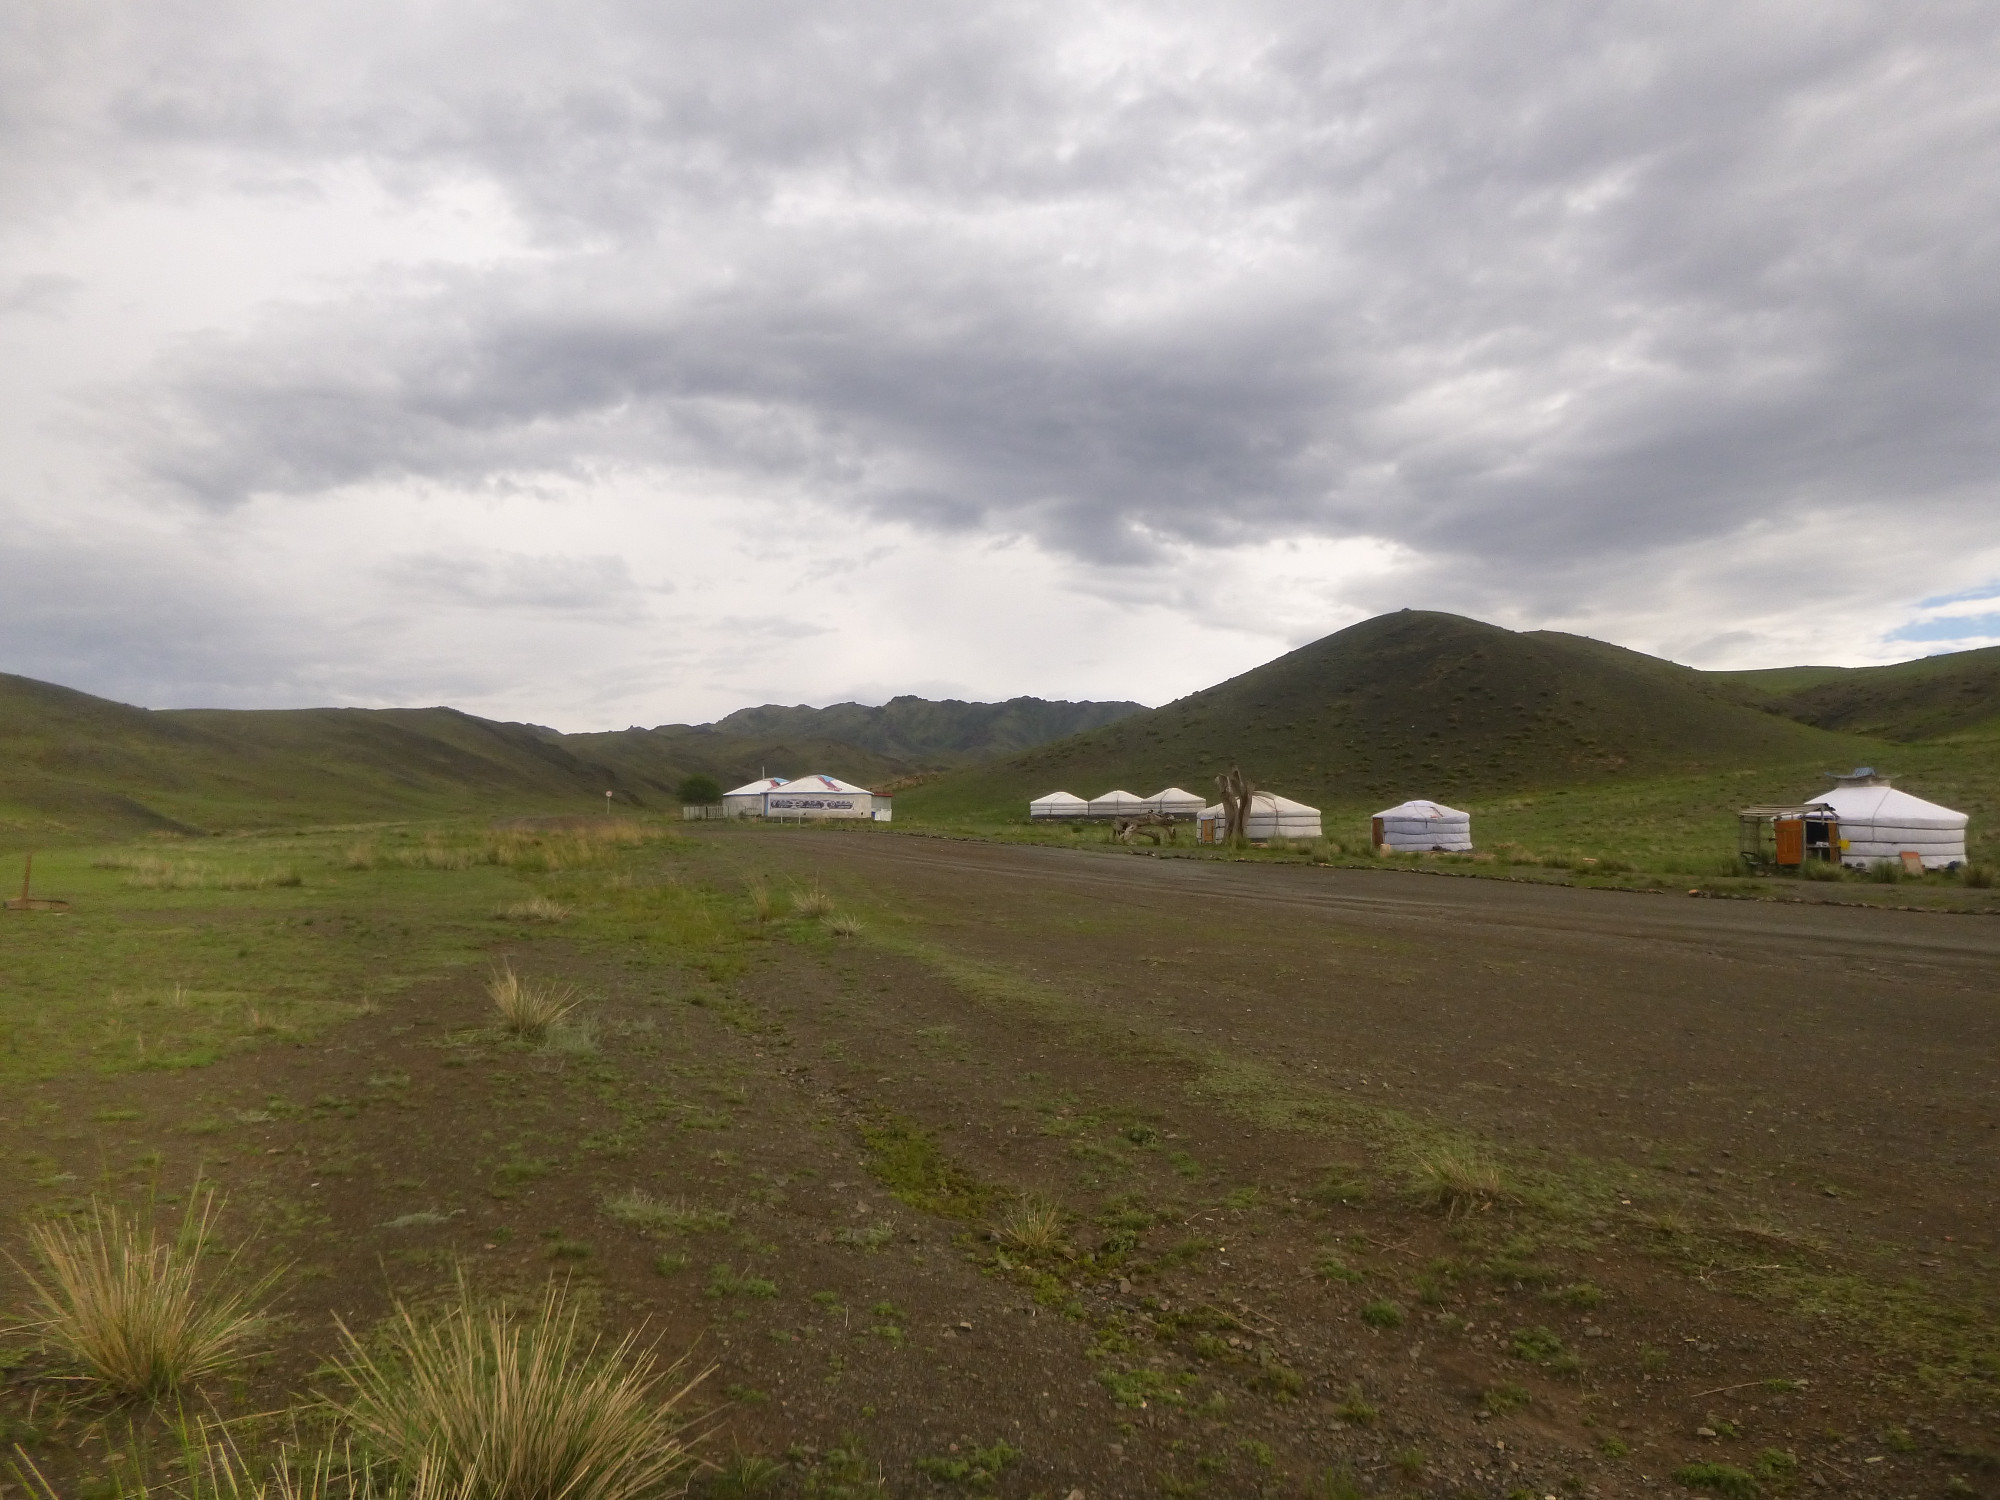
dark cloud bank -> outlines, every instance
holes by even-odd
[[[1232,6],[583,4],[124,9],[84,21],[44,12],[34,68],[20,61],[7,194],[30,214],[109,182],[313,174],[346,163],[413,197],[465,180],[495,184],[519,223],[520,253],[399,275],[182,348],[143,381],[100,398],[135,486],[212,507],[406,476],[475,487],[518,475],[666,464],[795,487],[875,517],[1030,538],[1093,565],[1144,564],[1162,543],[1366,534],[1412,548],[1449,598],[1533,611],[1547,594],[1627,587],[1651,555],[1756,533],[1848,523],[1931,529],[1944,556],[1992,542],[2000,304],[2000,13],[1983,4],[1555,6],[1514,3]]]

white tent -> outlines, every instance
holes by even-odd
[[[1147,800],[1122,790],[1114,790],[1090,800],[1087,806],[1087,816],[1094,818],[1133,817],[1141,816],[1150,808]]]
[[[1265,841],[1276,838],[1299,839],[1316,839],[1323,836],[1320,810],[1268,792],[1254,792],[1251,799],[1251,808],[1245,820],[1245,836],[1253,841]],[[1198,816],[1198,842],[1221,843],[1225,835],[1224,811],[1220,803],[1202,809]]]
[[[1146,800],[1151,809],[1160,815],[1175,818],[1198,818],[1203,806],[1203,799],[1197,795],[1179,788],[1171,786]]]
[[[878,799],[868,790],[826,775],[814,773],[765,792],[763,799],[765,817],[815,819],[839,818],[888,820],[878,816],[875,806]]]
[[[1081,818],[1086,816],[1089,805],[1086,800],[1064,791],[1059,790],[1029,803],[1029,815],[1031,819]]]
[[[1373,835],[1375,844],[1396,851],[1454,852],[1472,850],[1469,814],[1432,801],[1419,799],[1407,801],[1373,816]]]
[[[766,777],[724,793],[722,800],[725,817],[749,817],[762,815],[764,794],[786,784],[785,777]]]
[[[1860,768],[1848,776],[1835,776],[1836,788],[1810,800],[1831,807],[1837,820],[1842,863],[1863,868],[1880,860],[1896,861],[1906,852],[1918,854],[1925,869],[1953,868],[1966,862],[1967,814],[1934,804],[1892,787],[1889,777],[1875,775],[1871,768]]]

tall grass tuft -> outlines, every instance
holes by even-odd
[[[539,982],[523,978],[508,964],[503,964],[488,980],[487,991],[499,1012],[502,1030],[523,1042],[542,1043],[581,1003],[574,986],[552,982]]]
[[[242,1247],[222,1253],[214,1275],[203,1275],[203,1258],[218,1254],[212,1247],[221,1201],[213,1189],[197,1189],[190,1198],[175,1234],[164,1239],[148,1218],[98,1199],[76,1220],[49,1220],[28,1228],[34,1267],[22,1267],[43,1340],[76,1362],[88,1379],[130,1399],[158,1399],[230,1366],[254,1349],[267,1323],[261,1310],[277,1274],[246,1282],[235,1274]]]
[[[748,890],[754,920],[760,923],[768,923],[778,916],[777,906],[769,887],[762,879],[751,881]]]
[[[556,923],[567,920],[572,913],[570,908],[545,895],[537,894],[518,901],[503,905],[495,912],[498,919],[507,921]]]
[[[864,930],[864,925],[857,917],[846,913],[839,913],[824,918],[824,924],[828,931],[836,937],[851,938],[859,936]]]
[[[363,1341],[341,1324],[347,1354],[338,1366],[353,1394],[332,1406],[362,1447],[413,1490],[458,1500],[641,1500],[667,1490],[694,1465],[688,1418],[681,1409],[707,1370],[685,1378],[683,1360],[663,1368],[632,1333],[608,1348],[584,1332],[553,1282],[538,1306],[526,1314],[460,1303],[433,1320],[422,1320],[400,1305],[383,1339]]]
[[[799,916],[809,918],[822,918],[830,916],[835,911],[835,904],[831,895],[816,880],[809,885],[796,890],[792,897],[793,910]]]
[[[1505,1195],[1505,1177],[1499,1165],[1470,1146],[1446,1143],[1413,1152],[1409,1161],[1409,1183],[1412,1194],[1422,1202],[1453,1216],[1482,1209]]]
[[[998,1236],[1005,1243],[1025,1253],[1037,1255],[1061,1254],[1066,1247],[1065,1232],[1065,1214],[1059,1205],[1047,1200],[1028,1197],[1019,1200],[1010,1208],[998,1227]]]

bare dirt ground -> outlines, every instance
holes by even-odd
[[[2000,1344],[1995,1343],[2000,924],[1985,918],[1656,897],[1377,872],[1204,863],[887,835],[719,829],[634,869],[711,886],[732,903],[730,943],[691,957],[636,921],[614,938],[549,937],[505,947],[524,971],[567,977],[590,991],[596,1048],[524,1053],[488,1033],[478,973],[429,986],[320,1037],[188,1072],[32,1085],[0,1113],[0,1209],[9,1219],[95,1180],[185,1182],[198,1161],[294,1267],[280,1346],[232,1400],[257,1410],[321,1381],[333,1315],[364,1328],[396,1299],[441,1295],[455,1275],[496,1293],[564,1274],[611,1327],[646,1318],[666,1349],[693,1347],[718,1424],[708,1451],[783,1458],[768,1494],[1643,1496],[1673,1494],[2000,1495]],[[0,1420],[41,1432],[49,1465],[87,1500],[118,1490],[83,1418],[52,1422],[31,1405],[32,1361],[0,1396]],[[824,886],[863,930],[749,920],[740,892],[751,879]],[[1439,1205],[1411,1187],[1437,1160],[1496,1164],[1503,1176]],[[606,1197],[637,1186],[686,1210],[679,1228],[636,1229],[606,1213]],[[1003,1232],[1025,1197],[1061,1206],[1061,1245],[1021,1244]]]

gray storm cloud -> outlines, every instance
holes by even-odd
[[[1520,609],[1595,575],[1622,589],[1651,554],[1844,517],[1901,517],[1959,551],[1986,538],[2000,441],[1993,352],[2000,347],[2000,15],[1979,4],[1559,7],[1493,2],[1310,7],[631,4],[113,8],[35,13],[15,62],[2,193],[30,218],[86,194],[296,180],[350,168],[411,199],[469,181],[497,191],[518,228],[515,246],[274,307],[248,326],[202,335],[93,397],[104,438],[137,491],[213,509],[398,480],[468,486],[661,465],[793,488],[854,513],[947,532],[1023,537],[1090,565],[1142,566],[1170,544],[1370,536],[1410,549],[1440,597],[1490,600],[1495,565],[1514,570]]]

